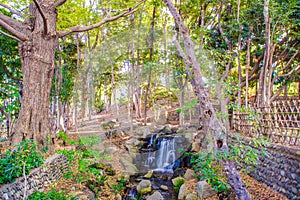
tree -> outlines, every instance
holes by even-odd
[[[200,107],[204,129],[207,133],[212,135],[214,139],[215,146],[218,150],[227,152],[228,154],[228,149],[226,137],[226,130],[222,124],[219,120],[216,115],[213,107],[209,99],[209,95],[206,89],[204,84],[199,62],[195,55],[193,42],[190,38],[189,32],[187,28],[183,22],[181,17],[173,5],[170,0],[164,0],[165,4],[169,9],[177,25],[178,25],[179,31],[183,39],[184,47],[184,51],[178,42],[176,45],[180,54],[184,60],[187,66],[191,66],[193,75],[190,80],[193,87],[196,95],[198,99]],[[229,184],[235,192],[239,199],[247,200],[251,198],[248,192],[243,184],[238,172],[235,167],[233,162],[225,158],[222,162],[224,170],[228,179]]]
[[[104,24],[129,15],[136,11],[139,4],[132,8],[112,17],[108,17],[95,24],[84,26],[73,26],[61,31],[57,31],[57,8],[67,2],[67,0],[47,0],[43,1],[35,0],[29,4],[25,14],[19,12],[6,5],[0,5],[18,16],[17,18],[9,17],[0,13],[0,26],[7,30],[9,33],[0,32],[18,41],[19,49],[19,53],[21,58],[23,78],[23,97],[20,111],[16,125],[11,138],[12,144],[16,144],[25,139],[30,138],[44,146],[46,145],[46,139],[50,132],[49,105],[50,92],[54,68],[55,52],[58,39],[63,37],[72,33],[88,31],[101,26]],[[18,19],[24,19],[20,22]]]

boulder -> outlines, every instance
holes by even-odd
[[[127,174],[121,173],[120,175],[119,173],[117,180],[120,181],[124,181],[129,182],[130,178],[131,177]]]
[[[122,200],[122,196],[120,194],[116,194],[115,199],[116,200]]]
[[[184,183],[185,179],[182,177],[177,177],[173,179],[172,178],[172,182],[174,186],[179,185],[179,184],[182,180]]]
[[[142,195],[146,193],[148,193],[152,191],[152,188],[150,180],[143,180],[138,184],[137,188],[137,192]]]
[[[187,189],[185,185],[186,184],[182,184],[179,190],[178,196],[178,200],[184,200],[188,193]]]
[[[127,174],[132,175],[136,174],[138,171],[138,170],[134,164],[127,159],[123,157],[119,159],[121,160],[120,161],[124,167]]]
[[[164,199],[160,192],[156,191],[152,194],[152,195],[147,198],[147,200],[164,200]]]
[[[186,196],[185,200],[198,200],[198,196],[197,195],[193,193],[190,193]]]
[[[161,185],[160,188],[161,189],[165,191],[169,190],[168,186],[164,185]]]
[[[194,170],[190,169],[187,169],[184,175],[184,179],[189,180],[195,179],[195,175]]]
[[[198,197],[203,198],[203,199],[211,197],[215,195],[216,195],[216,191],[205,181],[199,181],[197,184],[197,191]]]
[[[149,170],[151,171],[148,171],[148,173],[144,175],[144,178],[146,178],[150,179],[151,178],[153,174],[153,170]]]

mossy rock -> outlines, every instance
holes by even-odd
[[[109,167],[108,167],[103,171],[105,171],[107,175],[112,176],[113,176],[117,173],[116,172],[113,168]]]
[[[104,169],[105,168],[105,164],[101,163],[95,163],[92,165],[90,166],[96,169]]]

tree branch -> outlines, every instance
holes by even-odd
[[[108,18],[103,19],[101,22],[92,25],[86,26],[79,26],[69,27],[69,29],[68,31],[64,31],[60,32],[58,37],[60,38],[75,32],[84,32],[92,29],[97,28],[101,26],[106,23],[117,20],[118,19],[122,17],[125,17],[137,11],[138,6],[144,2],[146,0],[143,0],[132,9],[130,9],[127,11],[118,15]]]
[[[0,17],[0,26],[7,30],[9,32],[14,36],[19,39],[17,40],[19,41],[23,41],[28,40],[27,36],[22,33],[18,31],[8,24],[3,20],[1,18],[1,14]]]
[[[0,33],[1,33],[6,36],[18,41],[20,42],[22,41],[18,38],[14,36],[4,32],[1,30],[0,29]]]
[[[45,16],[44,12],[37,0],[33,0],[38,10],[42,17],[44,24],[44,34],[46,35],[48,32],[48,25],[47,20]]]
[[[54,3],[54,7],[58,7],[64,4],[64,2],[65,4],[67,0],[59,0],[55,5]]]
[[[287,70],[293,60],[297,55],[299,52],[299,50],[297,50],[287,63],[283,69],[279,71],[283,71]]]
[[[20,22],[12,18],[0,13],[0,19],[2,20],[10,26],[15,29],[18,30],[24,29],[24,25]]]
[[[281,77],[285,77],[289,76],[294,72],[298,71],[299,68],[300,70],[300,65],[299,65],[294,69],[289,72],[289,73],[278,76]]]
[[[226,43],[228,44],[229,48],[231,48],[232,44],[230,40],[226,37],[222,27],[221,24],[220,15],[220,11],[217,15],[218,21],[218,27],[221,34]],[[222,10],[222,6],[221,4],[220,10]]]
[[[0,4],[0,6],[6,8],[7,9],[13,14],[20,16],[22,16],[22,13],[19,11],[15,10],[8,6],[3,4]]]

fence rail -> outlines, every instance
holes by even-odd
[[[235,131],[241,132],[250,137],[266,136],[270,138],[271,142],[284,144],[287,145],[291,145],[300,146],[300,100],[292,99],[286,100],[280,99],[273,102],[268,106],[263,107],[259,107],[255,105],[250,107],[244,111],[233,111],[233,127]]]

